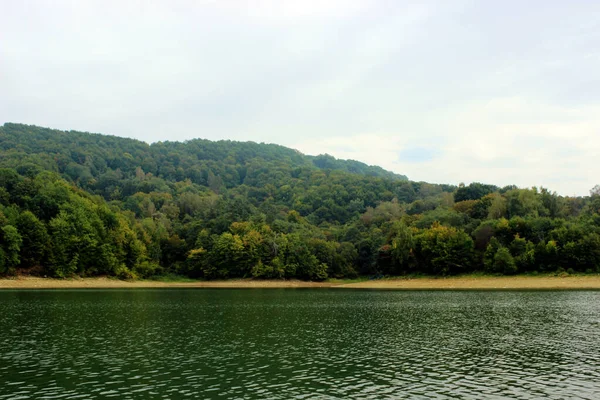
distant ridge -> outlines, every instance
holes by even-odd
[[[294,167],[306,167],[311,165],[322,170],[341,171],[359,175],[401,180],[408,180],[407,176],[394,173],[377,166],[368,165],[360,161],[339,159],[327,154],[314,156],[306,155],[297,150],[275,144],[258,143],[250,141],[245,142],[226,140],[213,141],[205,139],[192,139],[181,142],[173,141],[161,141],[150,144],[136,139],[93,133],[74,131],[64,131],[16,123],[5,123],[0,129],[0,145],[2,149],[19,148],[28,154],[52,153],[54,151],[61,152],[74,146],[113,146],[118,143],[122,144],[134,158],[142,155],[154,157],[166,147],[183,153],[197,156],[197,160],[212,161],[226,161],[226,157],[232,157],[238,162],[243,163],[251,159],[262,159],[269,162],[276,161],[284,161]],[[46,145],[51,143],[55,144],[49,148]],[[77,150],[86,153],[85,148]],[[60,151],[55,145],[61,145]],[[78,164],[84,165],[80,162],[74,161]],[[145,171],[156,173],[157,171]]]

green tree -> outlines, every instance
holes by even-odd
[[[49,246],[49,236],[45,226],[31,211],[24,211],[19,216],[17,223],[17,227],[22,237],[22,243],[20,255],[22,267],[26,267],[40,265],[44,263],[46,254]]]
[[[71,245],[71,227],[69,222],[63,216],[59,216],[50,220],[49,229],[53,244],[50,250],[49,263],[48,268],[51,275],[63,278],[72,275],[77,270],[78,254],[73,252]]]
[[[500,247],[497,251],[494,256],[493,268],[493,272],[496,272],[506,274],[513,274],[517,272],[517,267],[513,258],[510,253],[508,249],[504,247]]]
[[[393,236],[391,240],[391,253],[394,262],[399,268],[398,272],[407,272],[414,257],[414,252],[415,242],[411,228],[407,227],[403,222],[396,222],[392,228]]]
[[[472,239],[465,233],[455,228],[435,224],[429,229],[422,230],[415,238],[416,244],[416,254],[419,265],[424,271],[435,274],[444,274],[442,275],[461,273],[470,271],[472,266],[474,245]]]
[[[209,279],[220,278],[226,278],[232,276],[242,276],[243,271],[239,268],[238,261],[242,258],[244,250],[244,246],[241,238],[237,235],[233,235],[228,232],[226,232],[215,238],[212,248],[209,254],[209,264],[204,271],[204,276]]]
[[[498,251],[502,246],[496,237],[492,237],[489,242],[487,246],[483,256],[484,266],[487,272],[496,272],[494,262],[495,264],[495,256]]]
[[[0,255],[3,259],[0,262],[0,273],[12,272],[20,264],[20,251],[22,243],[22,238],[17,229],[11,225],[5,225],[0,230],[0,244],[2,251]]]

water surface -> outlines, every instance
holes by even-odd
[[[101,399],[270,398],[274,399],[305,398],[510,398],[531,399],[600,398],[600,292],[576,291],[367,291],[329,289],[235,289],[0,291],[0,399]]]

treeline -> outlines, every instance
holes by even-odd
[[[283,146],[225,141],[192,140],[184,143],[163,142],[150,145],[134,140],[94,134],[58,131],[19,124],[4,124],[0,134],[0,273],[9,274],[21,271],[49,276],[90,275],[115,275],[123,278],[144,277],[172,273],[208,279],[238,277],[319,279],[364,275],[453,274],[477,271],[506,274],[539,271],[600,272],[600,190],[594,189],[589,197],[563,197],[542,188],[523,189],[480,184],[453,186],[408,181],[406,177],[353,161],[338,160],[328,155],[309,157]]]

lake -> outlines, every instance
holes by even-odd
[[[323,289],[132,289],[126,290],[28,290],[0,291],[0,399],[175,399],[198,398],[282,399],[387,398],[507,398],[530,399],[600,398],[600,291],[402,291]]]

